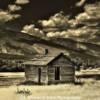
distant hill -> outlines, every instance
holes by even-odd
[[[90,43],[80,42],[76,41],[72,39],[58,38],[51,39],[47,38],[44,38],[44,39],[34,36],[24,33],[1,29],[0,40],[0,42],[1,52],[5,53],[20,54],[34,56],[34,54],[43,53],[44,53],[45,49],[48,48],[51,53],[53,49],[56,49],[56,54],[57,52],[61,52],[63,51],[68,54],[68,56],[72,58],[75,57],[79,57],[83,59],[87,59],[98,60],[100,59],[100,45]],[[7,33],[9,34],[6,34]]]

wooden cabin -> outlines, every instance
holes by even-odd
[[[25,73],[26,81],[31,81],[35,83],[42,84],[47,84],[62,83],[74,83],[75,69],[72,65],[70,60],[67,56],[62,53],[55,55],[46,55],[38,56],[30,61],[24,62],[25,69]]]

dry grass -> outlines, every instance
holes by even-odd
[[[73,99],[74,98],[58,99],[59,100],[100,100],[100,80],[96,80],[95,78],[82,78],[81,80],[85,83],[82,85],[66,84],[51,85],[47,86],[36,86],[38,85],[30,86],[21,86],[23,85],[18,86],[19,90],[28,89],[32,92],[32,95],[28,96],[27,96],[23,94],[16,94],[17,88],[17,86],[16,85],[4,87],[0,87],[0,100],[58,100],[56,99],[34,99],[34,97],[41,97],[46,96],[44,97],[49,96],[49,97],[54,96],[61,96],[62,98],[66,96],[67,97],[80,97],[76,99],[75,98]]]

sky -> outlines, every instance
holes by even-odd
[[[65,14],[70,16],[70,18],[74,18],[78,14],[82,12],[84,12],[84,5],[87,3],[92,3],[96,1],[99,1],[97,0],[0,0],[0,9],[4,11],[4,13],[1,10],[0,13],[2,13],[2,14],[0,14],[1,16],[3,14],[3,18],[4,16],[6,20],[6,25],[8,25],[8,26],[16,29],[21,30],[24,25],[29,24],[36,23],[38,20],[43,19],[49,19],[49,17],[55,14],[61,12],[59,11],[63,11]],[[8,19],[6,18],[9,17]],[[2,18],[1,19],[2,21]]]

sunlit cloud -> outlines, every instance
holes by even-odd
[[[10,14],[9,12],[1,11],[0,12],[0,23],[5,23],[6,22],[17,18],[21,16],[17,14]]]
[[[17,11],[22,9],[20,6],[16,5],[8,5],[9,12],[10,11],[12,12]]]
[[[43,31],[38,28],[37,27],[36,29],[34,24],[29,24],[31,25],[25,25],[21,31],[21,32],[26,33],[31,35],[40,36],[38,37],[43,36],[44,36],[44,35]]]
[[[39,21],[43,28],[44,27],[66,27],[67,29],[68,25],[68,16],[63,15],[61,11],[60,13],[55,14],[55,15],[50,17],[49,20],[45,20]]]
[[[16,0],[16,4],[26,4],[30,2],[29,0]]]
[[[77,4],[76,2],[76,6],[78,6],[78,7],[83,5],[84,4],[86,0],[80,0]]]

